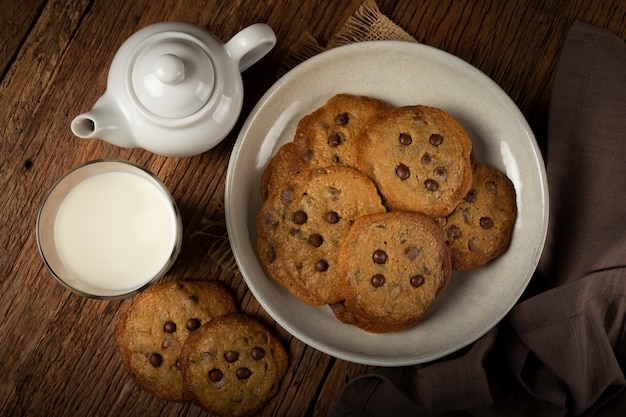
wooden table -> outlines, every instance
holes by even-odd
[[[129,301],[103,301],[81,298],[58,285],[45,268],[39,256],[35,236],[35,220],[42,198],[55,180],[73,166],[86,161],[106,157],[126,159],[145,166],[161,178],[171,190],[181,210],[185,234],[182,253],[167,278],[218,279],[231,287],[244,311],[273,324],[247,288],[236,268],[215,257],[214,248],[225,240],[223,192],[227,164],[238,130],[253,106],[276,79],[276,71],[288,49],[306,29],[323,44],[360,5],[360,0],[333,1],[303,0],[300,7],[290,0],[259,1],[103,0],[0,0],[0,385],[0,414],[4,416],[38,415],[67,416],[200,415],[204,412],[192,405],[166,402],[141,391],[124,371],[116,351],[114,333],[118,316]],[[122,42],[138,29],[157,21],[182,20],[205,27],[225,41],[244,27],[256,22],[267,22],[275,31],[279,42],[268,56],[244,74],[245,106],[238,125],[221,145],[201,155],[187,158],[168,158],[137,149],[121,149],[98,140],[80,140],[68,128],[73,117],[87,110],[104,91],[110,61]],[[550,91],[567,30],[576,18],[610,30],[622,38],[626,37],[626,3],[622,0],[535,0],[501,1],[379,0],[379,9],[420,42],[448,51],[473,64],[497,82],[522,109],[543,148],[545,142]],[[262,412],[263,416],[324,416],[347,381],[374,368],[338,360],[309,347],[276,326],[276,330],[290,352],[291,364],[278,394]]]

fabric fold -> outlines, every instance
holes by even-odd
[[[456,357],[450,357],[443,361],[438,361],[430,366],[424,366],[415,374],[412,393],[413,397],[421,404],[423,408],[432,412],[440,412],[458,409],[470,409],[488,406],[493,402],[487,374],[489,354],[496,342],[498,332],[497,328],[487,333],[477,342],[465,349],[460,356],[458,352]]]
[[[512,311],[507,320],[525,347],[536,359],[510,360],[512,374],[519,384],[527,389],[531,395],[572,411],[577,416],[591,408],[599,401],[605,402],[604,394],[611,398],[613,387],[626,387],[621,361],[626,358],[619,350],[624,338],[624,326],[626,315],[626,274],[624,270],[615,269],[610,271],[590,275],[580,280],[536,296],[520,304]],[[555,308],[546,308],[547,303],[553,304]]]
[[[623,168],[626,157],[626,97],[626,47],[623,41],[611,33],[581,22],[575,22],[568,36],[560,58],[550,104],[547,169],[550,193],[551,215],[546,245],[538,269],[547,288],[553,288],[572,280],[579,279],[596,270],[626,266],[624,251],[626,244],[626,182]]]

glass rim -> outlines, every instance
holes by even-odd
[[[59,284],[77,295],[89,298],[103,300],[111,300],[127,298],[136,295],[155,283],[165,275],[179,255],[182,244],[182,221],[179,209],[170,191],[160,178],[146,168],[134,162],[113,158],[101,158],[80,163],[67,171],[56,180],[48,190],[43,198],[37,213],[36,224],[36,239],[39,254],[46,268]],[[110,295],[95,294],[83,291],[66,282],[52,266],[43,248],[41,226],[42,216],[52,195],[67,178],[74,173],[89,166],[103,163],[127,166],[140,171],[149,177],[162,192],[173,210],[176,234],[171,253],[161,269],[150,279],[140,286],[126,291],[122,290],[118,292],[113,291]]]

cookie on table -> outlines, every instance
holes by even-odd
[[[192,401],[210,413],[221,416],[249,416],[260,410],[277,392],[281,381],[288,367],[288,354],[275,335],[259,321],[245,314],[231,314],[218,317],[203,325],[188,338],[183,347],[180,358],[183,370],[185,391]]]
[[[324,105],[302,118],[297,125],[294,141],[302,147],[304,155],[311,167],[321,167],[333,165],[339,165],[354,166],[354,141],[368,119],[381,111],[393,107],[387,102],[371,97],[349,94],[337,94],[329,99]]]
[[[471,184],[472,166],[471,162],[472,144],[464,129],[449,115],[441,109],[425,106],[406,106],[380,112],[370,119],[362,132],[362,136],[356,140],[356,167],[370,177],[376,184],[389,210],[399,210],[423,212],[433,217],[449,215],[466,194]]]
[[[138,295],[131,305],[122,313],[117,326],[117,343],[122,362],[125,368],[138,385],[146,391],[163,399],[174,401],[184,401],[183,382],[179,359],[181,349],[186,338],[195,331],[204,323],[220,315],[238,312],[236,303],[231,293],[216,281],[203,281],[181,280],[158,283],[150,287]]]
[[[321,168],[308,174],[300,174],[269,196],[263,204],[257,217],[257,227],[258,237],[257,246],[259,259],[269,278],[289,291],[294,296],[310,305],[322,305],[339,301],[341,297],[337,275],[337,252],[353,222],[362,215],[386,211],[376,188],[370,179],[355,169],[339,166]]]
[[[449,216],[437,220],[443,229],[445,238],[451,252],[453,270],[470,270],[479,268],[500,255],[508,249],[517,215],[516,194],[514,186],[509,178],[501,172],[480,162],[475,162],[472,186],[463,200]]]
[[[436,298],[446,287],[451,275],[451,265],[450,254],[445,242],[442,231],[433,219],[421,213],[394,211],[364,216],[355,221],[339,252],[339,272],[344,300],[331,306],[337,318],[347,323],[352,324],[370,332],[379,333],[399,331],[417,324],[424,316]]]

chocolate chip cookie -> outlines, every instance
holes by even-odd
[[[356,167],[370,177],[376,184],[389,210],[400,210],[420,212],[436,217],[445,216],[451,213],[466,194],[471,184],[472,167],[470,158],[472,151],[472,143],[463,128],[449,115],[441,109],[425,106],[406,106],[380,112],[370,118],[360,136],[356,141]]]
[[[154,395],[167,400],[176,401],[184,401],[182,373],[178,357],[185,340],[204,323],[218,316],[239,311],[236,302],[230,292],[216,281],[203,281],[181,280],[159,283],[154,285],[138,295],[133,302],[122,314],[119,320],[117,330],[117,345],[124,367],[140,387]]]
[[[506,175],[480,162],[475,162],[472,185],[463,200],[449,216],[437,220],[443,229],[446,241],[451,252],[453,270],[470,270],[479,268],[500,255],[508,249],[517,214],[516,195],[514,185]]]
[[[311,171],[310,159],[306,155],[302,145],[292,141],[286,143],[280,147],[275,155],[270,159],[261,176],[261,195],[263,200],[266,200],[270,194],[287,183],[296,175],[304,171]]]
[[[338,165],[354,166],[354,141],[368,119],[379,112],[391,108],[390,104],[376,98],[358,95],[346,94],[337,94],[329,99],[324,105],[301,119],[297,126],[294,142],[298,143],[302,148],[307,161],[311,167],[320,167]]]
[[[299,299],[312,305],[321,305],[341,301],[341,296],[337,276],[337,252],[353,222],[362,215],[386,211],[372,181],[355,169],[341,166],[321,168],[310,173],[297,175],[292,181],[270,195],[263,204],[257,218],[258,241],[257,246],[260,262],[269,277]]]
[[[255,318],[242,314],[231,314],[218,317],[203,325],[186,340],[182,350],[180,359],[183,370],[185,391],[194,402],[210,413],[221,416],[249,416],[260,410],[269,399],[277,393],[280,383],[288,367],[288,354],[274,334]]]
[[[446,287],[451,275],[450,255],[441,230],[433,219],[421,213],[394,211],[385,213],[363,216],[355,221],[339,252],[339,273],[344,300],[331,306],[334,313],[341,320],[370,332],[379,333],[398,331],[411,327],[421,320],[436,298]]]

